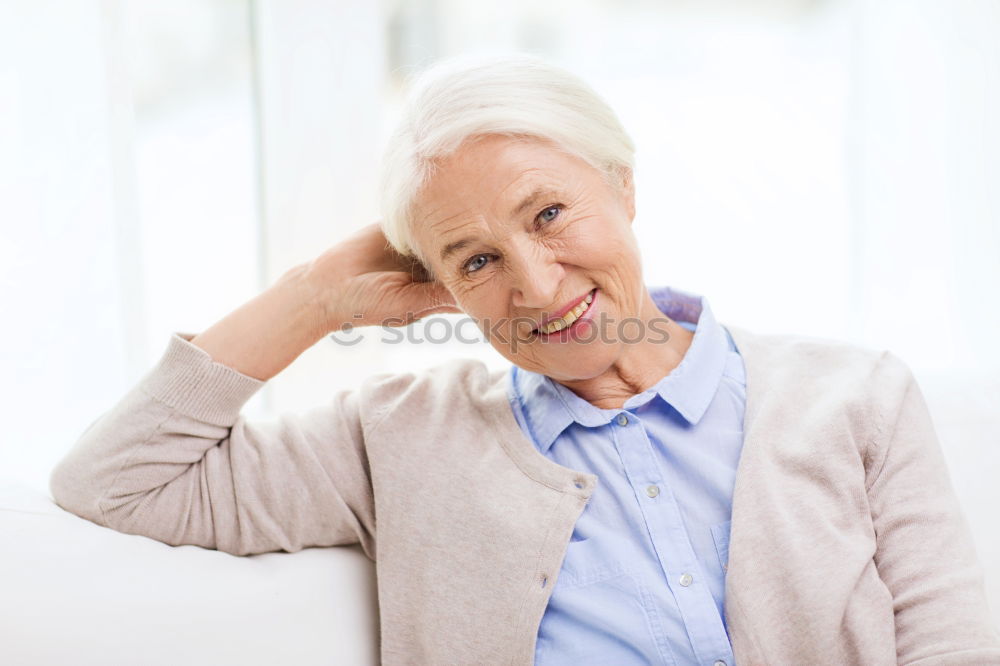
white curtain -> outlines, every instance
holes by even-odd
[[[87,425],[122,395],[161,354],[170,330],[200,331],[280,275],[376,217],[373,170],[395,114],[402,75],[434,57],[469,51],[523,49],[538,52],[579,72],[610,99],[638,144],[638,218],[648,281],[706,293],[720,319],[762,331],[810,334],[893,350],[920,372],[996,372],[1000,363],[991,335],[1000,328],[1000,204],[998,191],[1000,64],[1000,12],[995,1],[781,0],[700,3],[506,2],[485,13],[459,0],[407,2],[241,0],[131,3],[42,1],[11,4],[0,23],[0,272],[4,426],[0,472],[44,485],[48,470]],[[382,345],[374,332],[350,351],[324,339],[275,379],[247,410],[260,418],[307,408],[374,372],[414,369],[460,354],[505,364],[487,345]]]

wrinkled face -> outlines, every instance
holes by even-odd
[[[639,315],[643,289],[639,250],[630,224],[634,216],[634,192],[630,184],[624,188],[609,185],[598,170],[542,140],[487,135],[466,143],[440,164],[415,203],[414,241],[438,277],[498,351],[516,365],[561,380],[588,379],[602,374],[628,349],[615,330],[622,320]],[[554,332],[544,323],[560,318],[563,328]]]

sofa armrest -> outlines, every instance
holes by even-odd
[[[251,664],[378,664],[378,608],[374,566],[358,546],[306,549],[296,553],[271,553],[241,557],[193,546],[173,547],[145,537],[118,533],[60,509],[45,492],[0,478],[0,534],[4,535],[0,569],[6,572],[0,604],[0,623],[5,664],[41,663],[186,665],[230,663]]]

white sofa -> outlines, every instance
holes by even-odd
[[[0,533],[3,537],[0,600],[0,663],[7,665],[167,665],[378,664],[378,609],[374,566],[357,546],[308,549],[292,554],[279,552],[242,558],[193,546],[171,547],[147,538],[117,533],[66,512],[53,503],[47,491],[0,480]],[[1000,627],[1000,533],[997,513],[1000,503],[1000,374],[977,372],[918,376],[932,412],[957,492],[976,537],[996,626]]]

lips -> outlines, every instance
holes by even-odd
[[[538,325],[532,332],[537,334],[549,324],[564,317],[568,313],[581,304],[589,297],[593,298],[596,294],[597,289],[595,288],[566,304],[552,315],[542,319]]]

